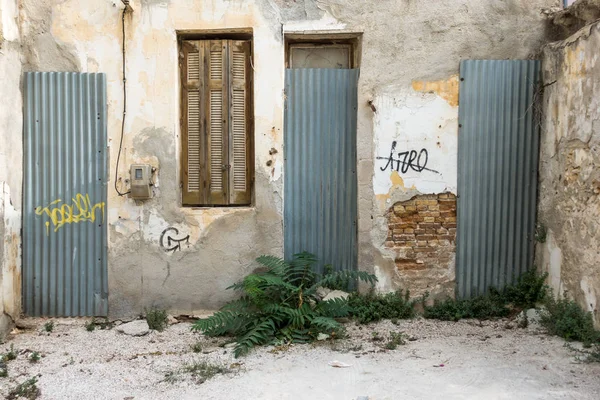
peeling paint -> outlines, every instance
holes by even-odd
[[[459,91],[459,75],[454,75],[446,80],[426,82],[422,81],[412,81],[412,87],[414,91],[427,93],[434,93],[436,94],[448,102],[452,107],[458,107]]]

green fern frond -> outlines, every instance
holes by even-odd
[[[234,349],[234,356],[237,357],[247,354],[253,347],[271,342],[274,338],[274,334],[276,330],[276,327],[272,320],[267,319],[259,323],[238,340]]]
[[[323,332],[329,334],[341,331],[343,326],[332,318],[320,316],[313,319],[311,325],[311,327],[315,329],[319,332]]]
[[[247,313],[251,312],[254,307],[254,303],[252,301],[249,296],[244,296],[236,300],[231,301],[223,306],[219,311],[230,311],[238,313]]]
[[[326,287],[340,281],[344,281],[359,280],[366,282],[373,285],[377,282],[377,278],[375,275],[367,273],[366,271],[347,271],[337,271],[322,277],[321,279],[317,281],[314,285],[309,288],[310,292],[317,289],[319,286]]]
[[[318,309],[321,315],[327,317],[336,318],[340,318],[345,317],[349,315],[351,311],[351,307],[346,299],[340,297],[332,299],[318,303]]]
[[[289,267],[289,264],[284,260],[282,258],[270,255],[261,255],[256,259],[258,263],[268,268],[269,272],[270,272],[277,276],[284,277],[286,271]]]
[[[230,329],[236,326],[236,321],[240,316],[241,314],[231,311],[219,311],[207,318],[197,320],[192,327],[193,330],[197,330],[208,336],[219,336],[228,333]]]

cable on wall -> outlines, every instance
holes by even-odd
[[[129,5],[129,1],[122,0],[125,5],[122,14],[122,66],[123,88],[123,113],[122,120],[121,133],[118,154],[116,163],[114,187],[119,196],[124,196],[130,193],[132,191],[122,192],[118,189],[117,183],[119,167],[120,156],[122,151],[122,147],[124,134],[127,106],[127,98],[126,75],[126,47],[125,24],[125,17],[127,12],[131,9]]]

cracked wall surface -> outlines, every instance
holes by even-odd
[[[107,205],[109,244],[109,311],[112,317],[134,316],[152,306],[167,307],[171,312],[189,314],[218,307],[234,295],[224,289],[256,267],[251,261],[262,253],[283,254],[283,172],[284,33],[353,32],[361,35],[361,70],[358,95],[358,120],[357,145],[359,268],[377,273],[379,290],[393,290],[405,283],[396,265],[396,253],[385,246],[388,230],[388,210],[396,203],[423,194],[456,193],[458,94],[458,67],[461,59],[504,59],[533,57],[545,39],[546,21],[541,9],[558,5],[560,0],[519,0],[495,1],[441,0],[434,2],[419,2],[412,0],[364,2],[349,0],[146,0],[132,1],[134,12],[126,17],[128,110],[118,177],[126,180],[131,163],[149,163],[158,170],[154,199],[140,203],[117,195],[112,187],[115,172],[123,104],[121,73],[121,2],[114,0],[14,0],[23,49],[20,60],[23,70],[99,72],[107,73],[111,180]],[[255,201],[252,207],[196,209],[180,207],[179,170],[179,114],[177,30],[193,31],[247,28],[253,29],[255,152]],[[160,240],[167,229],[176,229],[180,237],[190,236],[176,251],[166,251]],[[20,177],[13,174],[9,180],[14,203],[20,209]],[[11,155],[10,165],[21,165],[20,155]],[[18,80],[12,85],[20,108]],[[17,78],[21,67],[11,67]]]
[[[21,264],[20,252],[21,248],[21,196],[22,176],[21,172],[22,158],[22,117],[21,108],[22,98],[20,88],[22,56],[22,51],[19,24],[19,9],[17,0],[0,0],[0,88],[3,104],[0,108],[0,339],[12,329],[13,321],[17,319],[20,313],[21,296],[20,292]]]
[[[540,266],[549,273],[549,282],[558,296],[565,293],[594,315],[596,324],[600,326],[600,192],[600,21],[586,27],[564,41],[553,43],[545,47],[543,61],[544,81],[546,85],[544,96],[544,118],[542,133],[540,161],[540,190],[538,210],[539,223],[547,232],[544,243],[538,244],[537,259]]]

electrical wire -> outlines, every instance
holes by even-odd
[[[117,185],[118,174],[120,157],[122,150],[123,139],[125,127],[125,122],[127,107],[127,99],[126,76],[126,51],[125,28],[125,17],[127,9],[127,5],[123,10],[122,17],[122,65],[123,87],[123,113],[122,120],[121,133],[118,154],[116,163],[114,187],[119,196],[124,196],[130,193],[131,191],[124,192],[120,192]]]

